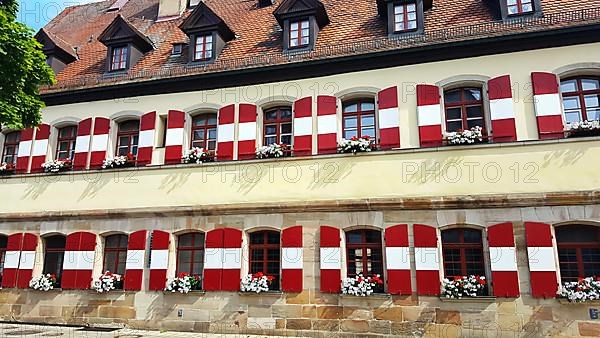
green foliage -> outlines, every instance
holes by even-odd
[[[42,46],[33,38],[33,31],[24,24],[16,22],[17,4],[16,0],[0,0],[0,125],[15,129],[21,129],[39,125],[41,121],[41,108],[45,107],[39,96],[38,86],[54,84],[54,75],[52,70],[46,63],[46,58],[41,50]]]

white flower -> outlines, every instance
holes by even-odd
[[[376,275],[367,277],[364,277],[363,274],[359,274],[354,277],[344,278],[341,283],[341,290],[342,294],[349,295],[359,296],[363,297],[372,295],[374,292],[377,285],[383,283],[380,278],[380,275]]]
[[[253,292],[257,293],[269,291],[269,286],[271,282],[272,277],[265,275],[261,273],[255,274],[248,274],[243,277],[240,284],[240,291],[245,292]]]
[[[36,277],[32,278],[29,284],[29,287],[35,290],[46,291],[48,291],[54,288],[54,283],[55,285],[56,280],[53,275],[49,274],[45,274],[47,275],[43,275]]]
[[[369,152],[374,150],[374,145],[372,140],[367,136],[358,138],[354,137],[351,139],[342,139],[338,144],[338,153],[351,153],[355,154],[359,152]]]
[[[49,173],[56,173],[64,169],[70,168],[71,166],[71,161],[69,160],[49,160],[51,161],[44,162],[41,166],[44,170],[44,172]]]
[[[476,126],[475,127],[465,130],[457,132],[448,132],[443,135],[448,142],[448,143],[453,145],[460,144],[472,144],[478,142],[483,142],[483,131],[482,127]]]
[[[213,152],[205,149],[197,147],[194,147],[189,150],[187,149],[182,157],[182,162],[187,164],[192,163],[197,163],[197,164],[213,160],[214,154]]]
[[[591,120],[593,121],[583,120],[585,121],[577,122],[579,121],[568,123],[565,126],[565,131],[578,132],[591,131],[595,131],[600,130],[600,120]]]
[[[600,300],[600,281],[593,277],[587,277],[575,282],[566,282],[562,284],[557,292],[557,294],[559,297],[568,299],[571,302],[584,302],[589,301]]]
[[[116,288],[116,283],[121,281],[122,277],[118,274],[113,274],[109,271],[107,271],[101,276],[97,280],[93,281],[92,289],[96,290],[99,293],[108,292]]]
[[[118,168],[123,167],[133,161],[133,158],[129,156],[117,156],[114,158],[108,158],[103,161],[102,168],[103,169]]]
[[[476,297],[479,291],[484,289],[486,284],[485,277],[481,276],[470,275],[468,276],[456,277],[451,280],[445,277],[442,282],[442,294],[447,298],[453,298],[460,299],[465,296],[472,297]]]
[[[258,147],[256,150],[256,156],[258,159],[271,158],[278,158],[283,157],[287,150],[289,150],[289,146],[285,144],[278,144],[274,143],[269,145]]]
[[[178,292],[182,294],[186,294],[192,290],[193,285],[199,283],[196,279],[196,277],[191,276],[186,274],[186,275],[183,274],[178,277],[172,278],[167,281],[167,285],[164,291],[169,291],[173,293]]]

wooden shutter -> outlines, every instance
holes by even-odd
[[[28,128],[27,129],[20,131],[20,139],[17,157],[15,172],[18,173],[28,173],[30,168],[31,151],[32,149],[34,133],[34,128]]]
[[[3,268],[2,281],[2,288],[12,288],[16,287],[17,283],[17,279],[20,261],[21,251],[23,243],[23,233],[18,233],[9,235],[7,241],[7,247],[5,255],[5,259]]]
[[[543,139],[564,138],[564,128],[563,121],[561,100],[559,92],[559,86],[556,75],[551,73],[534,72],[531,74],[534,97],[534,104],[538,127],[539,138]]]
[[[313,127],[312,106],[312,97],[305,97],[294,102],[294,113],[293,128],[294,142],[293,146],[294,156],[307,156],[312,155]]]
[[[79,123],[77,131],[77,135],[74,154],[73,169],[76,170],[82,170],[87,168],[91,142],[91,138],[92,118],[88,118],[83,120]]]
[[[206,243],[204,269],[204,289],[208,291],[213,290],[236,291],[240,289],[241,271],[241,256],[242,234],[240,230],[229,228],[217,229],[208,232],[206,236]]]
[[[514,108],[512,94],[511,80],[509,75],[499,76],[488,81],[488,95],[490,102],[490,109],[492,133],[492,139],[494,143],[503,142],[511,142],[517,140]]]
[[[435,227],[419,224],[415,224],[413,228],[414,234],[415,259],[416,267],[416,273],[417,293],[420,295],[439,295],[441,286],[440,281],[440,271],[439,256],[437,244],[437,231]]]
[[[220,161],[226,161],[233,160],[234,150],[234,129],[235,107],[233,104],[220,108],[218,114],[218,125],[217,138],[218,142],[217,147],[217,159]]]
[[[379,145],[381,149],[400,148],[400,131],[399,120],[398,97],[398,90],[396,86],[382,90],[378,94],[378,111],[379,137],[380,135]]]
[[[141,230],[132,233],[129,235],[128,244],[126,264],[126,270],[124,284],[124,290],[142,290],[143,273],[145,264],[147,235],[147,230]]]
[[[184,131],[185,117],[185,113],[181,111],[169,110],[167,120],[167,126],[165,142],[165,164],[180,164],[183,153]]]
[[[302,226],[293,226],[282,231],[281,238],[281,251],[282,291],[293,292],[301,292],[303,288],[303,249]]]
[[[420,143],[421,147],[432,147],[442,145],[442,115],[441,110],[439,89],[438,86],[421,84],[422,85],[417,85],[417,109]]]
[[[338,126],[337,115],[337,98],[333,96],[317,96],[317,127],[318,131],[317,142],[318,154],[331,154],[337,152],[337,130]]]
[[[42,164],[46,161],[47,150],[48,148],[48,143],[50,135],[50,126],[47,124],[43,124],[38,127],[35,133],[35,138],[33,142],[33,145],[31,157],[31,172],[36,173],[43,172]]]
[[[168,263],[170,235],[167,232],[159,230],[153,230],[152,234],[151,247],[150,268],[149,289],[155,291],[161,291],[165,289],[166,284]]]
[[[257,109],[255,105],[242,103],[239,107],[238,142],[238,159],[251,159],[255,158],[256,150],[257,124],[256,125],[257,115]]]
[[[151,163],[155,142],[155,131],[156,119],[157,115],[156,112],[145,113],[141,118],[139,138],[138,145],[137,162],[138,166],[142,166],[147,165]]]
[[[341,290],[341,246],[340,229],[328,226],[320,226],[320,291],[323,292],[339,293]]]
[[[91,140],[90,168],[95,169],[101,168],[103,161],[107,158],[108,141],[110,125],[110,120],[106,118],[100,117],[94,118],[93,134]]]
[[[556,271],[558,267],[556,263],[555,258],[551,232],[551,227],[549,224],[534,222],[525,222],[526,240],[530,273],[531,295],[535,298],[555,298],[558,287],[557,275]]]
[[[412,292],[410,269],[409,247],[408,236],[408,228],[406,224],[400,224],[387,228],[385,231],[387,280],[388,288],[388,293],[393,294],[411,294]]]
[[[513,229],[512,223],[508,222],[490,226],[487,230],[488,236],[488,241],[490,252],[490,259],[492,275],[492,279],[494,296],[499,297],[519,297],[519,285],[517,267],[517,261]]]
[[[65,249],[61,287],[64,289],[89,289],[92,281],[92,274],[95,256],[96,235],[88,232],[75,232],[67,236]]]

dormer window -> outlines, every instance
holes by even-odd
[[[394,32],[401,32],[413,30],[417,30],[417,8],[416,3],[412,3],[400,3],[394,5]]]
[[[129,50],[128,46],[121,46],[112,48],[111,58],[110,63],[110,71],[116,71],[123,70],[127,69],[128,51]]]
[[[211,60],[213,53],[213,38],[211,33],[207,35],[203,35],[197,36],[195,40],[194,61],[202,61]]]
[[[46,62],[53,70],[55,74],[60,73],[68,64],[77,60],[78,58],[76,48],[72,46],[64,40],[56,35],[48,31],[43,27],[35,36],[38,42],[43,46],[42,50],[46,57]]]
[[[508,15],[516,15],[532,13],[534,9],[533,6],[533,0],[506,0],[507,2],[507,7]]]
[[[308,46],[310,42],[310,22],[307,18],[306,20],[302,20],[291,22],[290,24],[289,48],[293,48],[304,47]]]

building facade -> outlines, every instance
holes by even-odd
[[[190,331],[321,336],[600,336],[599,302],[572,303],[556,295],[562,284],[600,275],[600,182],[596,167],[600,152],[600,1],[539,0],[415,0],[309,0],[243,1],[117,0],[68,8],[36,35],[57,75],[57,84],[40,90],[45,103],[42,126],[20,131],[3,128],[0,140],[3,161],[0,225],[0,265],[2,280],[0,315],[1,320]],[[485,286],[475,298],[447,299],[441,283],[467,275],[485,276]],[[361,274],[379,274],[383,282],[372,296],[341,295],[341,280]],[[260,272],[273,276],[269,293],[240,292],[241,277]],[[105,270],[125,276],[121,286],[104,294],[89,289]],[[200,281],[189,294],[166,291],[167,281],[184,273]],[[46,292],[29,289],[30,279],[44,274],[57,275],[57,288]],[[339,153],[339,144],[354,137],[364,140],[372,152]],[[275,143],[290,145],[278,158],[257,158],[257,150]],[[207,151],[202,163],[183,163],[182,159],[194,146]],[[50,161],[66,166],[53,172],[41,165]],[[121,155],[125,164],[112,163]]]

